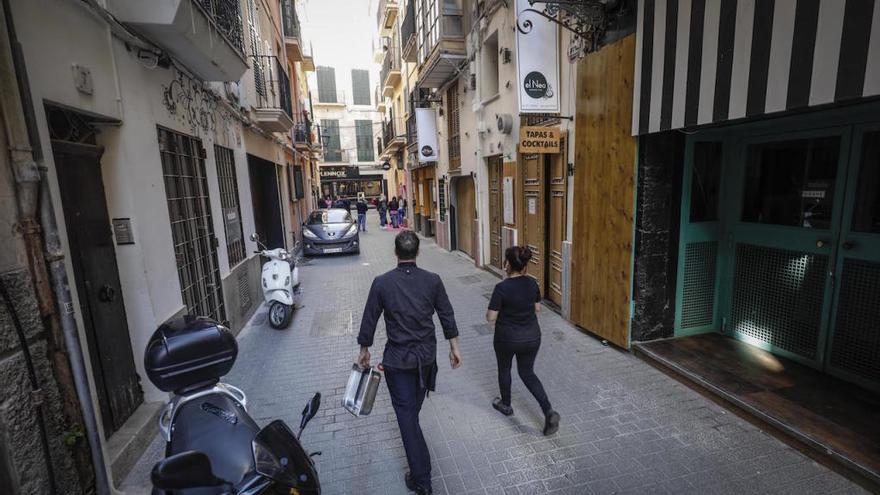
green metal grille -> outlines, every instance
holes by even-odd
[[[822,255],[738,243],[736,249],[734,290],[730,324],[734,332],[753,342],[760,342],[811,360],[816,360],[821,322],[828,258]]]
[[[880,383],[880,263],[853,259],[845,259],[841,278],[835,328],[832,342],[831,357],[831,365],[837,369],[844,370],[873,382]]]
[[[713,324],[716,270],[717,241],[692,242],[685,247],[684,274],[680,328],[693,328]]]

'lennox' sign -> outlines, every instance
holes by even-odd
[[[555,127],[524,126],[520,128],[519,152],[524,153],[560,153],[560,129]]]

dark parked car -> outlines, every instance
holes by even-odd
[[[312,212],[303,227],[304,255],[309,256],[336,253],[360,253],[359,235],[357,224],[350,212],[343,209],[332,208],[316,210]]]

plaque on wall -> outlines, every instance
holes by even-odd
[[[114,237],[117,245],[123,245],[134,244],[134,241],[130,218],[113,218],[112,222]]]

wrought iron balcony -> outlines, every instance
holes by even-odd
[[[308,119],[296,123],[293,128],[292,132],[294,144],[295,147],[305,149],[309,149],[313,142],[311,127],[311,123]]]
[[[389,44],[386,50],[380,75],[380,79],[383,85],[383,96],[389,97],[393,96],[395,86],[399,83],[401,79],[400,62],[395,44]]]
[[[416,122],[415,111],[413,110],[406,120],[406,142],[408,147],[416,146],[418,142],[417,127]]]
[[[164,0],[160,2],[150,2],[149,6],[142,0],[115,0],[108,3],[108,8],[114,17],[169,52],[198,77],[207,81],[238,81],[247,69],[247,59],[244,53],[244,38],[239,0]]]
[[[425,37],[418,52],[418,61],[420,69],[418,85],[425,88],[440,88],[457,73],[458,67],[467,60],[462,8],[444,3],[439,14],[430,12],[425,21],[425,25],[421,27],[419,35]]]
[[[417,56],[416,27],[415,21],[414,6],[415,2],[411,0],[407,4],[406,11],[401,26],[401,33],[400,42],[402,49],[401,53],[404,61],[409,62],[417,62]]]
[[[281,5],[281,11],[282,31],[284,38],[288,58],[293,61],[302,61],[304,56],[301,44],[301,34],[300,25],[296,11],[294,0],[282,0]]]
[[[391,118],[383,123],[382,130],[382,146],[380,147],[383,155],[390,155],[401,147],[403,147],[406,142],[406,136],[397,134],[397,130],[403,127],[403,122],[401,121],[396,123],[397,118]]]
[[[294,124],[292,117],[292,106],[289,77],[276,56],[254,55],[252,61],[257,105],[255,109],[257,122],[260,127],[269,132],[288,132]]]

